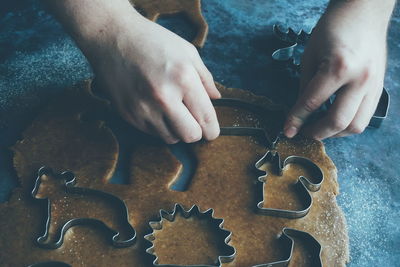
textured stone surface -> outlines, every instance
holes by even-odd
[[[400,206],[400,156],[398,150],[400,146],[400,121],[399,117],[400,103],[399,87],[400,55],[400,7],[395,10],[389,35],[389,59],[385,85],[389,90],[392,98],[390,115],[379,130],[368,130],[362,135],[325,141],[327,152],[338,167],[341,194],[338,199],[348,219],[351,250],[351,266],[396,266],[400,260],[398,249],[400,242],[399,210]],[[0,200],[5,201],[8,197],[10,189],[15,186],[10,153],[7,148],[17,140],[21,132],[28,124],[42,106],[53,96],[61,93],[62,88],[92,75],[88,64],[83,56],[57,22],[35,1],[10,0],[0,3]],[[308,29],[313,26],[324,9],[327,1],[316,0],[308,1],[271,0],[267,1],[215,0],[203,0],[203,11],[210,28],[208,40],[201,53],[206,64],[214,74],[215,79],[230,87],[245,88],[257,93],[266,95],[278,102],[287,102],[286,96],[296,85],[296,79],[288,78],[288,74],[278,68],[269,55],[280,45],[272,36],[272,24],[277,23],[297,29],[303,28]],[[189,26],[178,26],[180,19],[160,19],[161,23],[189,37],[194,35]],[[117,137],[127,141],[129,136],[117,132]],[[124,170],[117,170],[116,176],[123,176]]]

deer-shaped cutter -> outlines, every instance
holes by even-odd
[[[76,176],[71,172],[54,173],[50,168],[42,167],[38,170],[37,178],[31,194],[36,199],[47,202],[47,218],[45,228],[43,235],[39,236],[36,241],[39,247],[54,249],[59,247],[63,244],[64,236],[68,229],[77,225],[92,225],[101,227],[111,234],[111,238],[112,244],[116,247],[125,247],[133,245],[136,240],[136,232],[129,222],[127,206],[125,205],[124,201],[113,195],[105,192],[88,188],[76,187]],[[63,221],[62,225],[57,225],[52,218],[53,208],[58,208],[56,209],[63,217]],[[95,205],[112,205],[113,209],[88,209],[87,206]],[[81,205],[85,205],[85,208],[79,210],[79,212],[75,212],[77,200]],[[62,181],[62,187],[58,188],[54,188],[54,184],[49,181],[56,181],[59,185]],[[117,217],[119,222],[105,223],[104,218],[114,222]],[[62,207],[56,207],[58,202],[62,202]],[[67,207],[71,209],[67,212],[61,210]],[[114,214],[103,214],[111,211]],[[80,217],[74,217],[78,213]]]

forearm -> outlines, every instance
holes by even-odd
[[[140,28],[140,22],[143,18],[133,7],[128,0],[115,0],[111,1],[107,0],[43,0],[57,18],[76,42],[83,52],[90,60],[95,58],[101,51],[106,50],[108,46],[117,45],[119,33],[128,31],[133,32],[132,24]]]

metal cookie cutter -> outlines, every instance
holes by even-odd
[[[288,44],[286,47],[275,50],[272,54],[272,58],[278,61],[284,62],[288,66],[292,68],[297,72],[300,72],[300,59],[302,54],[304,50],[304,46],[309,39],[311,35],[312,31],[308,32],[303,30],[297,32],[290,28],[284,31],[277,25],[273,25],[273,31],[276,37],[281,41]]]
[[[46,262],[42,262],[30,265],[27,267],[70,267],[72,266],[68,264],[63,262],[55,261],[48,261]]]
[[[36,239],[37,245],[43,248],[54,249],[58,248],[63,244],[64,236],[68,229],[77,225],[88,225],[99,226],[108,231],[112,236],[112,244],[116,247],[127,247],[133,245],[136,240],[136,232],[129,222],[128,217],[128,210],[124,201],[113,195],[102,191],[87,188],[75,187],[76,181],[75,175],[71,172],[63,172],[59,174],[55,174],[50,168],[42,167],[38,170],[38,175],[33,189],[31,195],[36,199],[47,201],[47,216],[44,234]],[[116,211],[122,219],[124,224],[124,228],[129,231],[129,238],[120,241],[119,239],[121,233],[111,228],[102,221],[96,218],[71,218],[65,223],[57,233],[58,239],[55,243],[47,243],[46,241],[49,236],[49,229],[52,221],[51,208],[51,200],[47,197],[42,198],[37,195],[44,175],[52,175],[65,181],[65,192],[72,195],[95,196],[99,196],[107,201],[118,205],[118,209]]]
[[[274,216],[292,219],[303,217],[308,214],[313,202],[310,192],[315,192],[320,189],[324,178],[322,170],[317,165],[307,158],[296,156],[289,156],[282,162],[278,153],[274,152],[268,151],[260,160],[256,162],[255,167],[266,174],[259,177],[258,180],[262,185],[262,189],[259,195],[262,195],[261,200],[257,205],[257,212],[260,214],[270,216]],[[307,178],[303,176],[299,176],[298,180],[295,184],[298,190],[300,196],[306,208],[302,210],[289,210],[269,208],[264,208],[264,202],[265,188],[264,184],[268,174],[268,173],[260,168],[266,163],[271,163],[275,172],[282,176],[285,166],[292,163],[300,164],[308,168],[316,178],[316,183],[312,182]]]
[[[310,261],[311,266],[318,267],[322,267],[322,262],[321,258],[322,248],[321,244],[309,233],[290,228],[284,228],[280,237],[284,242],[289,242],[289,255],[287,259],[270,263],[256,265],[252,267],[287,267],[292,259],[295,243],[294,238],[299,238],[303,241],[307,243],[307,247],[313,251]]]
[[[220,127],[220,135],[227,136],[252,136],[259,137],[266,142],[266,146],[269,148],[274,149],[282,134],[280,130],[276,130],[273,134],[269,133],[266,129],[262,128],[248,127]],[[224,106],[231,107],[242,108],[249,111],[261,116],[261,117],[268,113],[276,112],[276,117],[283,117],[280,119],[281,123],[275,128],[280,129],[284,128],[282,124],[284,119],[282,110],[276,111],[265,108],[261,106],[257,105],[238,99],[230,98],[220,98],[222,99],[213,100],[213,106]]]
[[[301,73],[300,72],[300,61],[304,48],[312,33],[312,30],[309,32],[302,30],[297,32],[290,28],[286,30],[282,30],[280,26],[274,24],[273,29],[274,34],[277,38],[285,43],[288,43],[286,47],[275,50],[272,54],[272,58],[278,61],[282,62],[291,69],[297,74]],[[383,88],[383,90],[377,107],[372,118],[371,119],[368,126],[374,128],[379,128],[383,120],[387,117],[390,104],[390,96],[386,88]],[[322,109],[327,109],[334,101],[335,97],[333,96],[326,102]]]
[[[199,208],[197,205],[193,205],[189,210],[185,210],[180,204],[175,204],[172,213],[161,209],[159,213],[160,221],[152,221],[148,223],[153,230],[153,232],[143,237],[151,243],[150,247],[146,249],[147,253],[154,257],[153,266],[181,267],[183,265],[165,264],[158,264],[158,258],[156,254],[156,249],[153,242],[156,238],[154,232],[156,230],[161,230],[163,226],[163,219],[173,222],[175,219],[178,213],[185,218],[193,217],[196,216],[200,218],[206,218],[212,220],[219,228],[220,235],[224,240],[225,245],[224,252],[225,256],[219,256],[217,260],[215,265],[190,265],[184,267],[207,267],[220,266],[224,263],[228,263],[233,261],[236,255],[236,251],[234,247],[230,246],[229,244],[231,237],[231,232],[223,228],[224,220],[215,218],[213,209],[209,209],[203,212]]]

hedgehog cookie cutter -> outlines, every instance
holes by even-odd
[[[230,243],[232,233],[229,231],[223,228],[224,219],[214,218],[214,209],[208,209],[205,211],[201,211],[197,205],[193,205],[190,209],[186,210],[179,204],[175,204],[173,210],[170,212],[163,210],[159,210],[159,221],[153,221],[149,222],[152,232],[144,237],[145,239],[149,241],[151,245],[145,251],[154,258],[153,262],[153,266],[157,266],[180,267],[184,266],[187,267],[209,267],[220,266],[224,263],[228,263],[233,261],[236,255],[236,251],[234,247],[228,244]],[[158,263],[159,259],[156,251],[157,249],[154,243],[155,239],[156,241],[155,231],[162,230],[164,220],[171,222],[173,222],[177,216],[181,216],[186,219],[195,217],[202,218],[206,218],[212,221],[218,228],[219,236],[224,239],[225,246],[223,249],[224,255],[218,257],[213,265],[208,264],[198,265],[185,265],[163,264]]]
[[[272,58],[277,61],[282,62],[286,66],[293,70],[296,76],[300,73],[300,69],[301,57],[303,53],[304,48],[311,36],[313,29],[311,31],[299,30],[301,31],[296,31],[289,27],[284,31],[281,26],[275,24],[273,27],[273,32],[276,37],[282,42],[286,43],[286,47],[280,48],[275,50],[272,54]],[[377,107],[367,127],[375,128],[379,128],[381,125],[384,119],[386,119],[388,115],[390,104],[390,96],[388,91],[384,86]],[[335,99],[335,95],[326,101],[321,110],[325,110],[331,106]]]
[[[290,156],[281,161],[280,157],[278,152],[268,151],[260,160],[255,163],[255,168],[265,173],[266,174],[258,177],[258,181],[262,187],[259,194],[262,200],[257,205],[257,212],[262,215],[273,216],[294,219],[306,216],[311,208],[313,203],[313,199],[310,192],[315,192],[320,190],[324,177],[322,170],[308,158],[296,156]],[[299,176],[299,177],[295,185],[299,196],[302,202],[305,206],[305,208],[301,210],[292,210],[269,208],[264,207],[265,202],[264,197],[266,193],[267,181],[268,173],[260,167],[267,163],[272,164],[273,171],[282,176],[284,172],[284,168],[289,164],[300,164],[310,170],[316,181],[312,182],[306,176]]]
[[[104,229],[112,235],[111,241],[114,247],[127,247],[133,245],[136,240],[136,231],[129,222],[128,209],[124,201],[113,195],[103,191],[75,186],[76,182],[76,176],[71,172],[67,171],[60,173],[54,173],[52,169],[44,166],[38,170],[37,177],[34,187],[31,194],[34,199],[47,202],[47,213],[45,222],[44,233],[36,239],[36,243],[40,248],[54,249],[59,248],[63,243],[65,233],[72,227],[78,225],[89,225],[98,226]],[[44,197],[39,194],[39,190],[44,176],[52,176],[58,179],[63,179],[65,192],[69,195],[77,195],[85,197],[95,196],[108,202],[118,205],[114,212],[118,213],[117,217],[122,219],[124,228],[127,230],[128,236],[126,239],[120,240],[120,231],[115,230],[98,218],[92,217],[89,215],[84,218],[70,218],[61,226],[57,228],[56,235],[57,237],[55,242],[48,242],[50,232],[49,230],[52,223],[52,210],[51,199],[47,196]],[[68,201],[67,197],[64,201]]]

